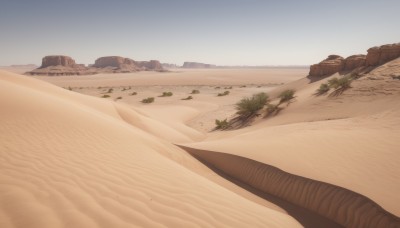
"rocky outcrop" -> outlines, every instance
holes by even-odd
[[[127,73],[140,71],[144,70],[155,71],[164,71],[164,70],[160,62],[156,60],[137,62],[131,59],[118,56],[111,56],[101,57],[96,60],[94,64],[93,64],[88,67],[82,64],[76,64],[74,60],[71,57],[58,55],[59,56],[47,56],[42,59],[42,63],[41,67],[31,71],[25,73],[28,75],[48,75],[52,76],[65,75],[86,75],[102,73]]]
[[[60,66],[69,67],[73,67],[76,65],[75,60],[68,56],[56,55],[52,56],[45,56],[42,60],[42,64],[40,68],[44,68],[52,66]]]
[[[366,66],[375,66],[380,65],[397,58],[400,57],[400,43],[396,43],[398,44],[392,44],[384,45],[379,47],[375,47],[368,49],[368,53],[366,59]]]
[[[95,72],[88,69],[85,65],[81,64],[76,64],[74,59],[70,57],[61,55],[55,55],[51,56],[45,56],[42,60],[42,65],[38,68],[31,71],[24,73],[30,75],[46,75],[53,76],[74,75],[80,75],[95,74]]]
[[[195,62],[184,62],[183,66],[181,67],[184,68],[215,68],[216,66],[217,65],[207,64]]]
[[[341,56],[335,55],[329,55],[328,58],[317,64],[315,64],[310,67],[310,71],[309,75],[312,76],[319,76],[328,75],[341,71],[344,67],[344,60]]]
[[[344,61],[344,69],[342,70],[353,70],[357,68],[365,66],[366,58],[366,56],[364,55],[354,55],[347,57]]]
[[[339,56],[335,55],[330,55],[328,58],[317,64],[311,65],[310,68],[309,76],[314,76],[318,77],[333,74],[342,71],[351,71],[358,68],[363,67],[371,67],[380,65],[400,57],[400,42],[395,44],[391,44],[383,45],[379,47],[374,47],[367,50],[367,55],[354,55],[350,56],[345,59]]]
[[[162,64],[157,60],[152,60],[148,61],[143,61],[137,62],[137,64],[142,70],[151,71],[162,71],[164,70]]]

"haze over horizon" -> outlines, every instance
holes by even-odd
[[[166,63],[174,63],[180,65],[185,61],[192,61],[223,65],[307,65],[318,62],[330,54],[337,54],[345,57],[356,53],[365,54],[369,47],[400,41],[398,12],[400,1],[391,0],[375,1],[267,1],[256,0],[244,1],[240,0],[198,1],[175,0],[171,1],[137,1],[121,0],[111,1],[41,0],[35,1],[3,0],[0,9],[0,49],[3,53],[0,57],[0,65],[25,64],[39,64],[43,56],[60,54],[71,56],[78,63],[90,64],[100,56],[117,55],[131,58],[135,60],[145,60],[156,59]]]

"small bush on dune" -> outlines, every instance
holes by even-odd
[[[279,109],[279,104],[273,105],[275,104],[267,104],[266,112],[267,116],[274,114],[278,112],[280,108]]]
[[[108,93],[112,93],[113,91],[113,89],[111,88],[106,92]]]
[[[279,99],[280,97],[280,103],[282,103],[292,100],[294,97],[295,91],[290,89],[288,90],[286,90],[281,93],[278,97]]]
[[[122,99],[122,97],[117,97],[116,100]]]
[[[198,90],[192,90],[191,94],[199,94],[201,92]]]
[[[249,98],[244,98],[236,104],[236,106],[237,114],[243,117],[245,117],[250,116],[255,114],[260,110],[268,103],[269,99],[268,95],[265,93],[258,93]]]
[[[180,99],[183,100],[190,100],[194,98],[192,96],[188,96],[187,98]]]
[[[330,88],[339,89],[343,90],[349,88],[350,88],[351,83],[352,81],[350,77],[348,76],[346,76],[339,79],[337,78],[333,78],[328,81],[328,84]]]
[[[322,83],[317,91],[317,94],[321,95],[327,93],[330,89],[329,85],[324,83],[323,84]]]
[[[222,129],[220,130],[227,129],[229,126],[230,128],[230,125],[228,121],[226,120],[228,119],[220,120],[216,119],[215,122],[216,125],[215,129]]]
[[[228,91],[226,91],[222,93],[218,93],[217,97],[218,96],[224,96],[229,95],[230,92]]]
[[[137,92],[133,92],[128,95],[132,96],[137,95]]]
[[[101,97],[103,98],[109,98],[111,96],[106,94]]]
[[[169,97],[173,95],[173,93],[171,92],[163,92],[163,94],[158,97]]]
[[[153,103],[155,99],[153,98],[155,97],[149,97],[144,99],[140,102],[145,103]]]

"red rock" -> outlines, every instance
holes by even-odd
[[[66,56],[56,55],[54,56],[45,56],[42,60],[42,64],[40,68],[45,68],[51,66],[59,66],[72,67],[76,64],[74,60],[70,57]]]
[[[353,70],[357,68],[365,66],[366,59],[366,55],[354,55],[347,57],[344,61],[344,70]]]
[[[309,75],[312,76],[317,76],[317,77],[326,75],[330,75],[338,72],[344,69],[344,60],[341,56],[335,55],[329,55],[328,58],[317,64],[311,65]]]

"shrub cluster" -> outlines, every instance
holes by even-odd
[[[163,94],[158,97],[169,97],[173,95],[173,93],[171,92],[163,92]]]
[[[228,129],[226,128],[230,127],[230,123],[226,120],[228,119],[220,120],[216,119],[215,122],[216,126],[215,129],[221,129],[219,130]]]
[[[251,96],[253,97],[247,98],[249,97],[244,98],[236,104],[237,115],[245,117],[246,116],[250,116],[256,113],[261,109],[269,102],[269,98],[267,94],[265,93],[258,93]]]
[[[218,93],[217,97],[218,96],[224,96],[229,95],[230,92],[229,91],[225,91],[222,93]]]
[[[153,98],[155,97],[149,97],[144,99],[140,102],[145,103],[153,103],[155,99]]]
[[[192,90],[191,94],[199,94],[201,92],[198,90]]]
[[[291,89],[287,90],[286,90],[281,93],[278,97],[279,99],[280,97],[280,102],[278,103],[282,103],[292,100],[294,97],[295,91]]]

